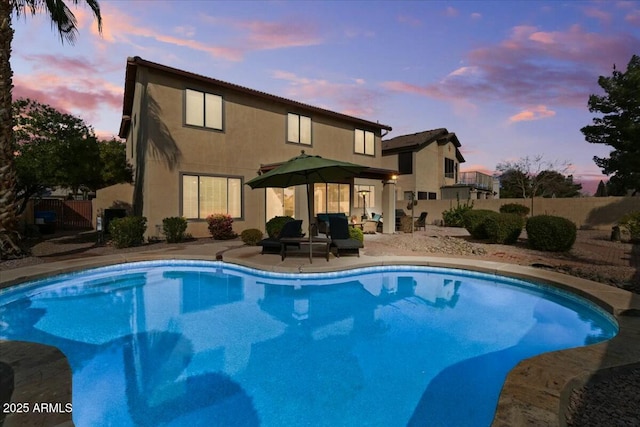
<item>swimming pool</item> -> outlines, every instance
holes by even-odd
[[[566,292],[513,279],[458,270],[425,267],[389,266],[319,274],[284,274],[263,272],[219,262],[181,261],[156,261],[113,266],[51,278],[0,291],[0,338],[40,342],[60,348],[68,358],[73,372],[73,418],[76,426],[127,425],[155,426],[242,425],[249,426],[316,425],[434,425],[490,425],[502,384],[509,370],[522,359],[544,352],[586,345],[614,337],[618,327],[604,311]]]

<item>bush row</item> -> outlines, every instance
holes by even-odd
[[[525,224],[524,216],[527,209],[514,208],[510,213],[500,213],[488,210],[467,210],[462,216],[463,225],[474,239],[488,240],[492,243],[507,244],[514,244],[520,235]],[[533,249],[560,252],[570,250],[575,242],[577,234],[577,228],[575,224],[566,218],[549,215],[540,215],[529,218],[526,222],[528,243]],[[638,217],[639,230],[640,234],[640,213]]]

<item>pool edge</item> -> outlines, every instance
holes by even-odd
[[[640,310],[640,296],[611,286],[559,273],[506,263],[456,258],[404,256],[390,256],[378,257],[368,256],[335,258],[328,263],[318,259],[314,265],[299,259],[280,261],[280,256],[260,255],[255,248],[241,247],[208,254],[183,254],[137,253],[88,258],[40,264],[20,269],[0,271],[0,289],[30,280],[73,271],[122,263],[156,260],[195,260],[214,261],[223,258],[225,262],[266,271],[283,272],[324,272],[345,270],[360,267],[395,265],[413,265],[454,268],[542,282],[574,293],[590,300],[614,316],[620,328],[617,336],[608,341],[588,346],[542,354],[522,361],[509,372],[501,392],[492,426],[540,425],[553,426],[564,426],[568,400],[572,390],[580,387],[595,375],[605,375],[612,370],[640,363],[640,317],[623,315],[631,309]],[[20,396],[22,392],[16,388],[13,396]],[[4,352],[0,351],[0,362],[4,359]],[[0,349],[7,342],[0,342]]]

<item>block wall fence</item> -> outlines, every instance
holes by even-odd
[[[634,211],[640,211],[640,197],[587,197],[583,198],[533,198],[533,208],[529,216],[546,214],[564,217],[574,222],[578,227],[608,230],[617,223],[620,218],[627,213]],[[427,224],[442,224],[442,212],[465,202],[473,203],[474,209],[484,209],[499,211],[500,206],[510,203],[517,203],[532,208],[531,199],[479,199],[469,201],[463,200],[419,200],[414,209],[414,216],[418,216],[423,211],[428,211]],[[397,200],[397,209],[403,208],[410,215],[406,200]]]

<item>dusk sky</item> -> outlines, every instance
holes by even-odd
[[[391,126],[394,130],[384,138],[444,127],[458,136],[466,162],[460,166],[462,171],[478,170],[493,174],[497,163],[541,154],[548,161],[569,162],[575,179],[584,183],[584,189],[593,192],[602,175],[592,159],[594,155],[607,157],[611,147],[586,143],[580,129],[595,117],[587,108],[589,93],[602,94],[597,77],[611,75],[613,65],[624,71],[632,55],[640,53],[640,1],[387,1],[253,1],[101,1],[103,32],[100,36],[88,8],[72,8],[81,27],[75,45],[63,44],[44,16],[14,18],[15,33],[13,46],[14,98],[29,97],[83,118],[103,139],[116,136],[120,125],[126,58],[133,56]]]

